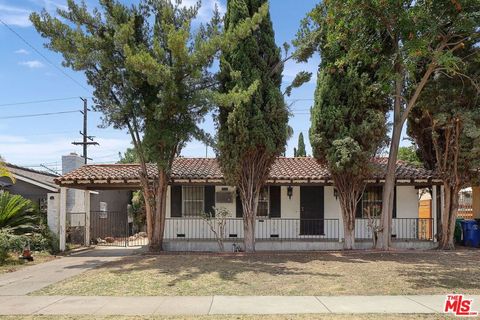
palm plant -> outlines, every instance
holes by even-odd
[[[34,232],[38,226],[39,220],[39,214],[35,210],[31,201],[19,195],[13,195],[8,192],[2,192],[0,195],[0,229],[8,228],[16,234],[24,234]]]

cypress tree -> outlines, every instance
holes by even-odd
[[[284,150],[287,134],[288,111],[281,90],[282,75],[283,67],[280,48],[275,44],[273,27],[268,14],[256,30],[233,50],[222,55],[220,69],[221,92],[226,95],[221,99],[217,122],[218,130],[218,158],[227,182],[237,187],[243,207],[244,231],[244,245],[247,252],[255,251],[255,222],[259,193],[268,176],[270,168],[274,161]],[[227,32],[247,18],[251,17],[262,5],[266,4],[267,0],[228,0],[225,21],[225,28]]]
[[[305,148],[304,137],[302,132],[300,132],[298,139],[298,143],[296,151],[294,156],[297,157],[306,157],[306,152]]]

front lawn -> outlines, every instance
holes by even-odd
[[[17,271],[21,268],[32,265],[47,262],[56,258],[48,252],[35,252],[31,254],[34,258],[34,262],[29,262],[25,260],[19,259],[19,254],[11,253],[4,263],[0,265],[0,274]]]
[[[100,320],[328,320],[375,320],[429,320],[448,319],[447,316],[436,314],[420,314],[416,315],[398,314],[363,314],[347,315],[325,314],[319,315],[309,314],[303,315],[226,315],[204,316],[65,316],[43,315],[27,316],[0,316],[0,319],[9,320],[89,320],[93,319]]]
[[[259,254],[247,256],[225,256],[202,254],[171,254],[128,257],[102,266],[33,293],[37,295],[95,295],[134,296],[154,295],[159,296],[188,295],[200,296],[211,295],[388,295],[411,294],[444,294],[454,292],[468,294],[479,294],[480,258],[480,250],[465,250],[452,252],[430,251],[419,251],[390,253],[372,252],[349,252],[281,254]]]

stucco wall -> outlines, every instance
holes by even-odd
[[[419,201],[418,196],[418,190],[413,186],[397,186],[397,218],[418,218]]]
[[[418,190],[416,190],[414,186],[397,186],[397,218],[418,218]],[[287,218],[296,219],[300,219],[300,187],[294,185],[291,200],[287,194],[287,190],[288,186],[281,186],[281,217],[287,219]],[[340,203],[334,196],[334,186],[324,186],[324,219],[340,219],[340,223],[342,223]],[[224,207],[232,213],[229,217],[235,218],[236,207],[235,196],[232,203],[222,203],[215,206]],[[170,185],[167,190],[167,217],[170,217]],[[223,186],[216,186],[216,192],[221,191]],[[228,187],[230,192],[234,192],[236,188],[232,187]]]
[[[287,193],[288,186],[281,186],[281,218],[291,218],[296,219],[300,218],[300,187],[296,186],[292,187],[292,196],[290,200]]]

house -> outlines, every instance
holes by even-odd
[[[14,184],[8,177],[0,177],[0,190],[8,191],[9,193],[19,195],[30,200],[38,206],[42,212],[47,212],[47,203],[48,193],[53,192],[58,192],[59,188],[55,183],[54,180],[58,175],[23,167],[8,163],[6,163],[6,166],[16,180]]]
[[[337,192],[327,168],[311,157],[287,158],[281,157],[276,160],[272,167],[267,182],[260,195],[255,235],[257,250],[317,250],[342,248],[343,228],[340,206]],[[207,251],[216,250],[215,234],[203,216],[204,212],[214,213],[213,207],[227,209],[229,214],[225,221],[224,243],[226,248],[231,248],[233,244],[241,244],[243,235],[242,205],[234,187],[226,185],[217,160],[212,158],[176,158],[173,163],[171,178],[167,193],[167,216],[165,228],[165,249],[175,251]],[[411,166],[399,160],[396,171],[395,203],[392,235],[395,246],[405,248],[429,248],[434,246],[436,229],[436,214],[429,218],[419,218],[419,189],[439,185],[440,181],[433,172]],[[56,179],[64,193],[70,188],[88,190],[123,190],[140,189],[139,164],[116,164],[112,165],[91,165],[83,166]],[[386,157],[373,160],[374,170],[358,207],[355,231],[358,247],[371,248],[371,233],[366,213],[379,214],[382,203],[382,185],[387,161]],[[154,165],[148,165],[149,176],[155,177],[157,173]],[[434,213],[441,209],[433,202]],[[436,186],[433,190],[434,196],[440,191]]]

